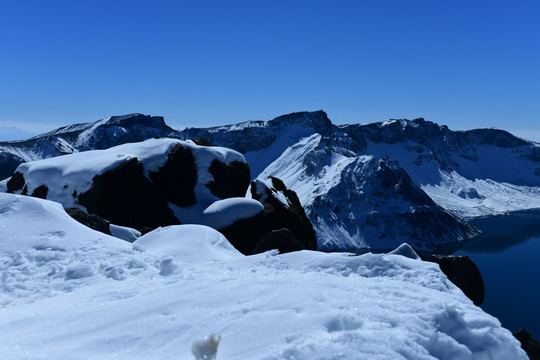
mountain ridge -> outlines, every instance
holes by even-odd
[[[243,154],[251,168],[253,178],[263,180],[270,176],[280,178],[286,186],[297,193],[314,227],[323,249],[341,249],[359,247],[394,247],[407,240],[419,248],[429,248],[443,242],[460,241],[478,233],[456,216],[478,216],[540,206],[540,149],[536,143],[517,138],[504,130],[486,129],[456,131],[421,118],[411,120],[397,119],[368,124],[334,125],[323,110],[286,114],[270,120],[254,120],[236,124],[204,128],[187,128],[179,132],[167,126],[162,118],[136,114],[108,118],[87,124],[76,124],[33,138],[33,151],[41,141],[44,148],[55,149],[44,155],[51,156],[93,148],[113,146],[118,142],[153,136],[187,139],[204,138],[206,142],[230,148]],[[0,158],[12,156],[15,152],[0,152]],[[5,143],[0,143],[0,150],[4,150]],[[6,143],[14,148],[17,143]]]

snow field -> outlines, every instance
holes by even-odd
[[[222,336],[216,359],[527,359],[517,341],[497,320],[472,304],[440,271],[437,265],[397,254],[366,254],[358,257],[345,253],[325,253],[304,251],[279,255],[274,251],[247,257],[240,254],[216,231],[202,225],[181,225],[158,229],[143,236],[132,244],[88,229],[72,220],[57,203],[9,194],[0,194],[0,225],[2,246],[0,250],[1,295],[0,306],[0,357],[14,359],[87,359],[91,358],[174,359],[191,359],[192,343],[213,333]],[[410,252],[405,245],[397,252],[409,256]]]

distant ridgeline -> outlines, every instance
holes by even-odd
[[[24,141],[0,142],[0,178],[10,178],[22,163],[95,149],[103,149],[156,137],[195,139],[197,144],[219,145],[242,153],[251,171],[251,180],[259,181],[273,191],[281,186],[294,192],[313,226],[319,250],[366,248],[391,249],[406,241],[417,249],[430,249],[442,243],[453,242],[476,236],[479,231],[460,218],[493,214],[516,210],[540,207],[540,149],[538,144],[517,138],[505,131],[492,129],[479,129],[467,131],[454,131],[423,119],[387,121],[369,124],[333,125],[324,111],[291,113],[266,121],[254,121],[209,128],[188,128],[180,132],[167,126],[162,118],[136,114],[106,118],[93,123],[67,126]],[[278,180],[268,185],[269,175]],[[5,180],[0,187],[4,191],[9,180]],[[279,200],[279,190],[274,197]]]

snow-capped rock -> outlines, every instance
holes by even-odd
[[[17,169],[15,174],[2,182],[8,192],[44,198],[59,202],[65,207],[78,207],[108,220],[114,224],[140,229],[190,222],[183,218],[182,208],[192,216],[199,215],[214,202],[226,197],[244,196],[250,182],[249,168],[241,154],[225,148],[199,146],[190,141],[170,139],[150,139],[143,142],[126,144],[103,150],[88,151],[22,164]]]
[[[258,253],[277,248],[281,253],[305,249],[312,250],[317,249],[317,242],[312,225],[305,213],[295,192],[287,188],[280,179],[273,177],[268,179],[255,181],[251,185],[252,202],[259,204],[260,210],[252,215],[239,218],[233,223],[219,229],[235,247],[245,254]]]
[[[485,289],[482,275],[474,262],[467,256],[456,256],[450,255],[448,256],[432,254],[425,260],[439,264],[441,270],[448,278],[453,283],[457,286],[477,305],[483,304]]]

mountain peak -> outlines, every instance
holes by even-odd
[[[165,123],[163,116],[156,116],[146,115],[139,113],[133,113],[131,114],[121,115],[117,116],[113,116],[103,119],[103,123],[99,125],[107,124],[108,125],[129,126],[138,125],[142,125],[156,127],[154,126],[164,127],[168,127]]]
[[[279,116],[269,121],[269,124],[280,127],[290,126],[293,125],[298,124],[313,128],[317,132],[325,132],[332,128],[332,124],[326,112],[322,110],[318,110],[316,111],[309,111],[295,112]]]

